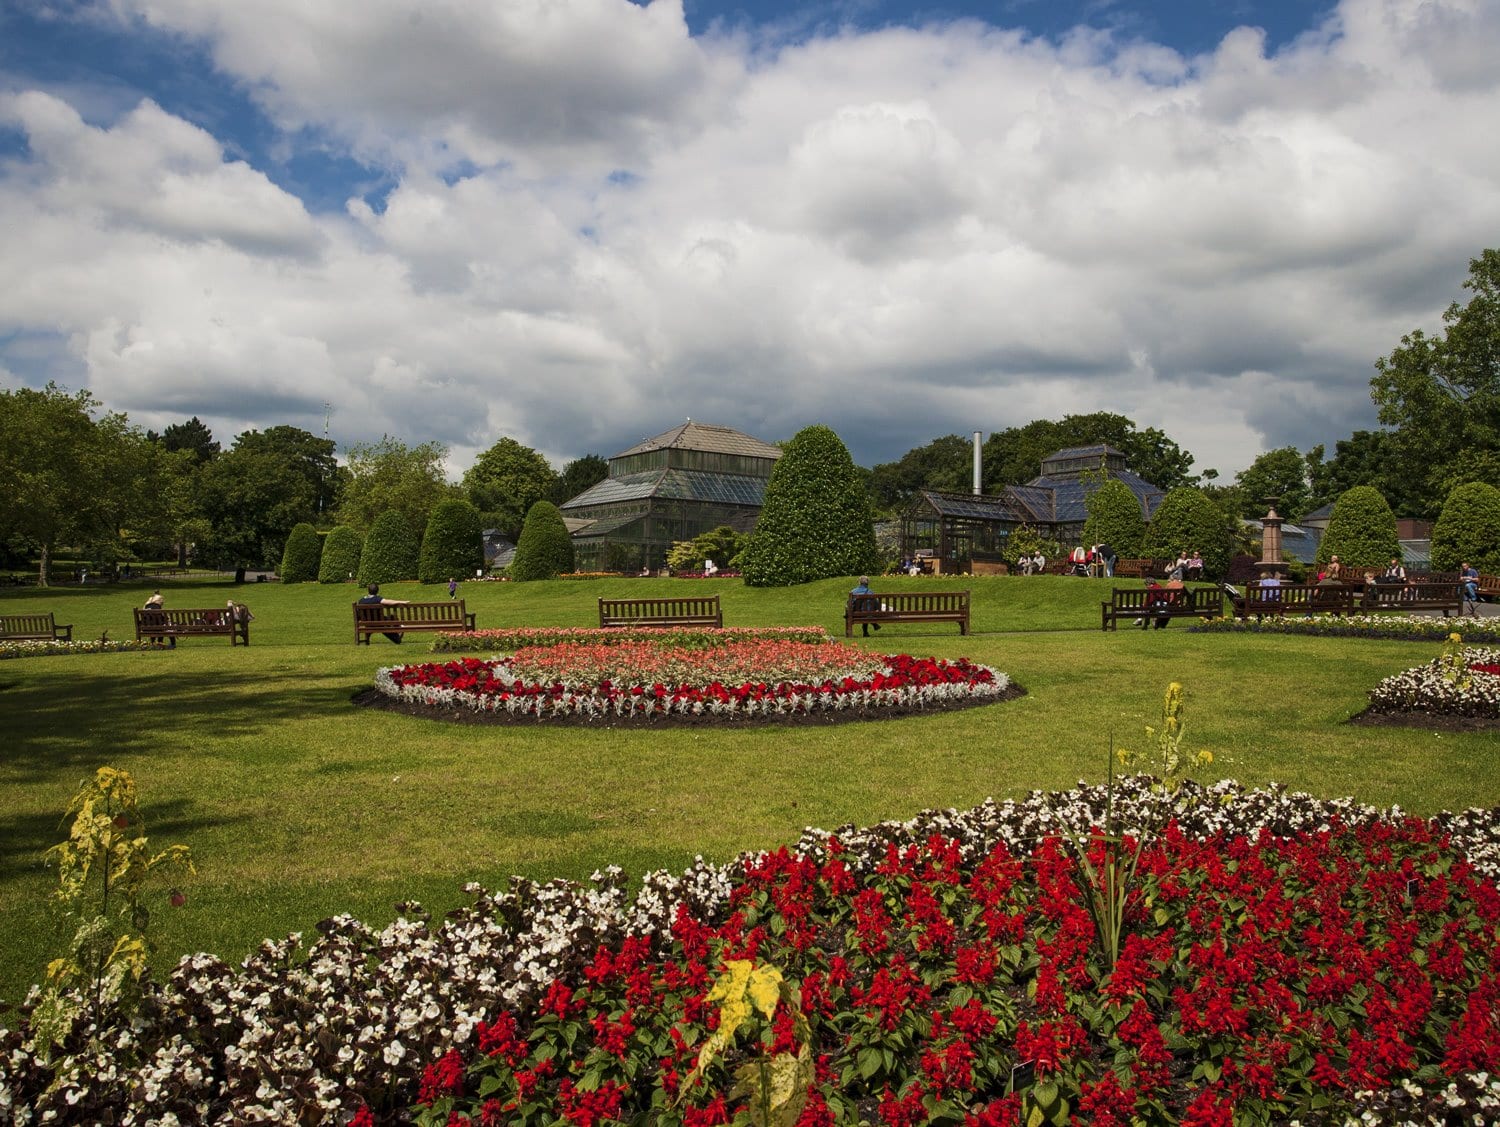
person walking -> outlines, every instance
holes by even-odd
[[[450,600],[456,599],[458,584],[455,577],[450,577],[448,584],[448,592]]]

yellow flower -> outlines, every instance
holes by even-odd
[[[1207,766],[1213,762],[1214,757],[1212,752],[1205,749],[1198,753],[1196,759],[1198,764],[1202,766]]]

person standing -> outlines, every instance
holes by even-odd
[[[1117,552],[1106,542],[1098,545],[1098,554],[1103,564],[1104,576],[1112,578],[1117,560]]]
[[[164,599],[159,589],[154,591],[143,604],[143,611],[154,612],[142,618],[143,624],[160,628],[166,628],[166,617],[164,613]],[[175,648],[176,641],[175,636],[167,635],[168,648]],[[153,645],[160,646],[162,639],[158,635],[153,641]]]
[[[448,592],[450,600],[456,599],[458,584],[455,577],[450,577],[448,584]]]

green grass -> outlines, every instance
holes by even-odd
[[[1491,736],[1347,726],[1378,678],[1428,659],[1435,644],[1270,636],[1189,635],[1182,622],[1165,631],[1102,633],[1096,624],[1110,581],[1046,578],[881,580],[877,589],[972,587],[975,634],[963,639],[952,626],[891,626],[864,645],[894,651],[973,658],[1005,670],[1030,691],[1022,700],[963,712],[835,726],[735,730],[452,725],[353,707],[378,665],[423,659],[428,642],[352,644],[351,587],[162,583],[168,607],[218,606],[235,596],[256,612],[248,650],[219,639],[183,642],[176,651],[0,661],[0,921],[0,997],[14,1001],[39,974],[54,945],[44,902],[53,880],[40,856],[62,833],[61,814],[81,779],[103,763],[130,769],[138,783],[153,844],[188,843],[199,867],[185,909],[157,912],[162,963],[197,949],[239,959],[262,938],[310,928],[322,917],[346,911],[382,924],[398,900],[415,899],[439,913],[461,902],[465,881],[502,886],[510,875],[581,878],[610,862],[634,874],[791,841],[805,825],[860,824],[1102,777],[1110,735],[1128,747],[1155,713],[1167,682],[1180,679],[1189,690],[1187,747],[1216,753],[1210,773],[1418,811],[1500,803],[1500,771]],[[465,585],[461,592],[481,625],[595,625],[595,598],[680,593],[690,585],[669,579]],[[749,590],[734,579],[692,582],[691,592],[719,591],[730,624],[821,624],[840,636],[845,579],[780,590]],[[148,587],[0,591],[0,614],[52,610],[81,637],[132,637],[131,612]],[[391,597],[442,599],[442,588],[388,585]]]

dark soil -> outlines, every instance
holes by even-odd
[[[1410,712],[1378,712],[1368,709],[1350,718],[1349,723],[1361,726],[1419,728],[1437,731],[1454,732],[1487,732],[1500,731],[1500,719],[1416,711]]]
[[[735,727],[795,726],[823,726],[920,716],[980,707],[1015,699],[1026,694],[1024,688],[1012,682],[999,697],[982,700],[940,703],[918,708],[885,708],[826,710],[809,713],[765,716],[685,715],[593,718],[577,716],[539,718],[502,712],[476,711],[459,705],[433,706],[393,700],[371,687],[351,696],[352,704],[418,717],[466,724],[511,726],[540,724],[607,729]]]

